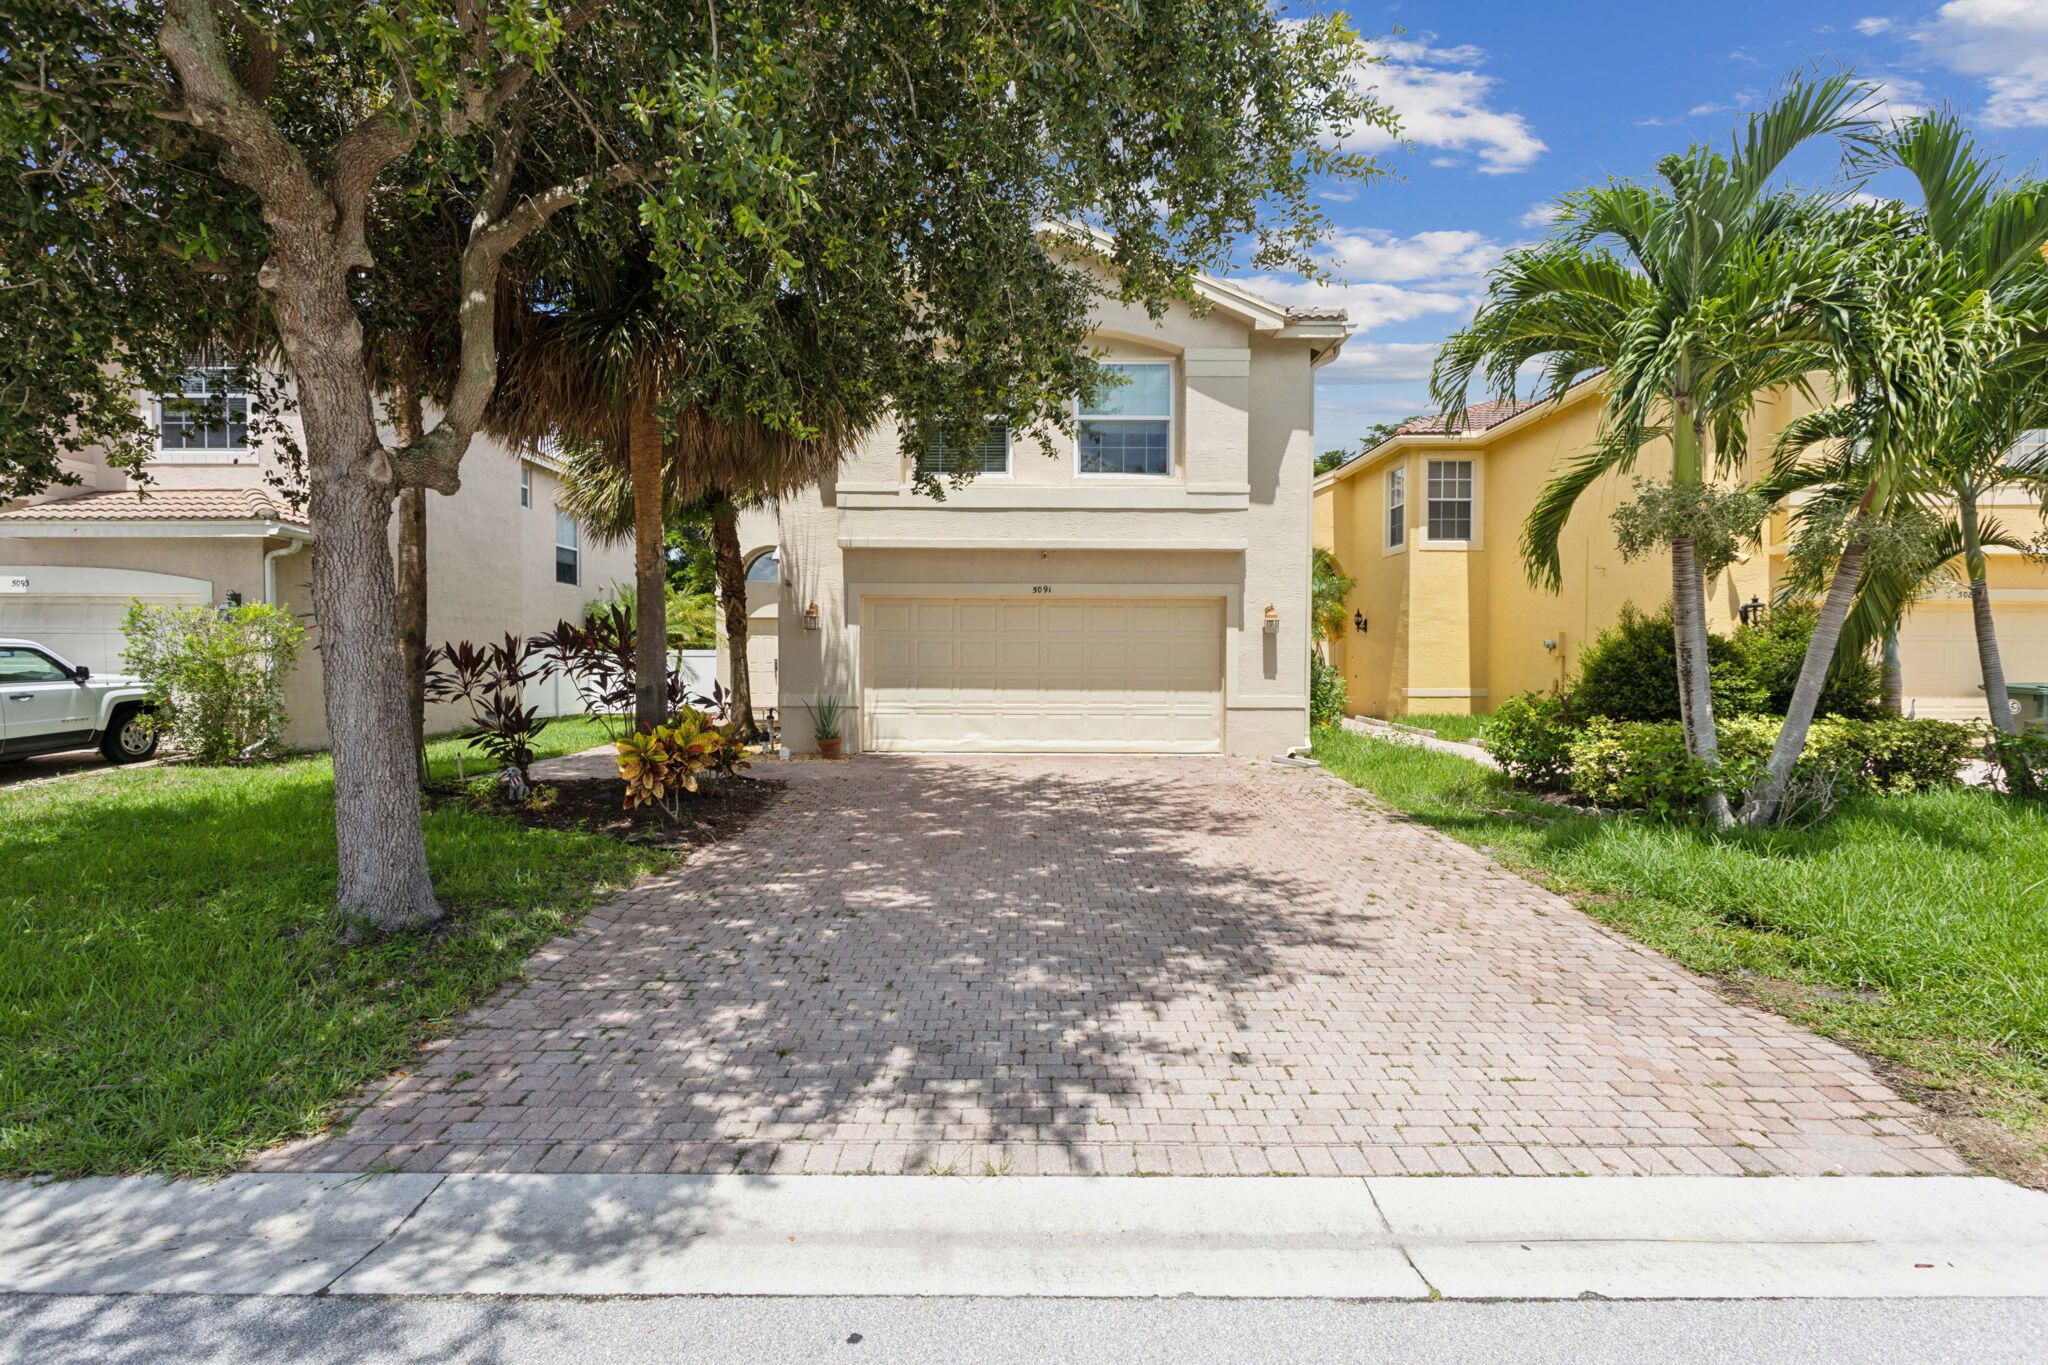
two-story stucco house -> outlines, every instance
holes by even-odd
[[[778,705],[790,750],[814,752],[811,706],[837,701],[848,751],[1280,754],[1307,741],[1308,586],[1315,370],[1337,354],[1351,330],[1340,310],[1286,310],[1226,282],[1202,281],[1203,308],[1175,307],[1159,319],[1111,302],[1100,308],[1090,343],[1125,382],[1076,410],[1076,433],[1048,439],[993,428],[973,456],[974,479],[936,499],[916,489],[917,459],[887,423],[862,441],[831,485],[745,515],[740,531],[750,558],[750,669],[758,705]]]
[[[308,747],[325,743],[316,622],[311,605],[311,548],[319,531],[266,481],[276,459],[249,431],[247,396],[228,393],[214,410],[198,413],[144,394],[136,398],[159,433],[144,485],[89,451],[66,467],[82,481],[0,508],[0,636],[33,639],[98,672],[120,671],[122,619],[131,601],[209,605],[271,601],[298,613],[309,626],[307,646],[286,688],[289,744]],[[556,505],[561,476],[552,461],[478,437],[462,463],[462,489],[452,497],[428,496],[428,640],[487,639],[539,633],[632,579],[630,547],[593,544]],[[546,713],[580,708],[571,688],[547,686],[536,700]],[[429,729],[448,729],[466,720],[452,708],[429,707]],[[227,372],[195,371],[195,392]]]

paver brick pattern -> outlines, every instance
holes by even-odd
[[[1396,816],[1324,773],[1237,758],[876,758],[757,766],[785,791],[748,831],[609,902],[431,1050],[421,1065],[370,1095],[345,1131],[266,1154],[260,1169],[477,1171],[1465,1174],[1945,1173],[1967,1170],[1858,1057],[1781,1019],[1729,1003],[1696,978],[1454,840]]]

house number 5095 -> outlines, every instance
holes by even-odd
[[[1030,591],[1035,595],[1047,595],[1051,594],[1053,590],[1050,585],[1034,585]]]

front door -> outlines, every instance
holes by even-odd
[[[72,741],[82,745],[89,741],[94,725],[90,689],[74,681],[62,665],[41,651],[17,646],[0,646],[0,743],[13,750],[49,749]]]

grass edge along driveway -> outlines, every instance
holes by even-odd
[[[1590,816],[1562,809],[1506,787],[1498,775],[1462,758],[1336,730],[1317,730],[1313,752],[1329,771],[1418,821],[1454,836],[1574,901],[1587,913],[1760,1005],[1860,1050],[1933,1113],[1944,1138],[2004,1176],[2048,1189],[2048,807],[1967,788],[1853,800],[1812,831],[1709,831],[1631,816]]]
[[[246,768],[172,767],[117,773],[0,793],[0,1178],[132,1173],[207,1174],[232,1168],[256,1150],[320,1130],[359,1088],[403,1065],[453,1017],[519,971],[527,957],[605,895],[657,866],[661,855],[596,834],[525,827],[505,816],[448,804],[423,817],[428,859],[451,922],[442,929],[349,948],[338,943],[330,910],[335,876],[331,762],[322,753]],[[591,721],[558,721],[541,734],[543,757],[603,742]],[[454,777],[458,741],[440,740],[429,747],[436,778]]]

